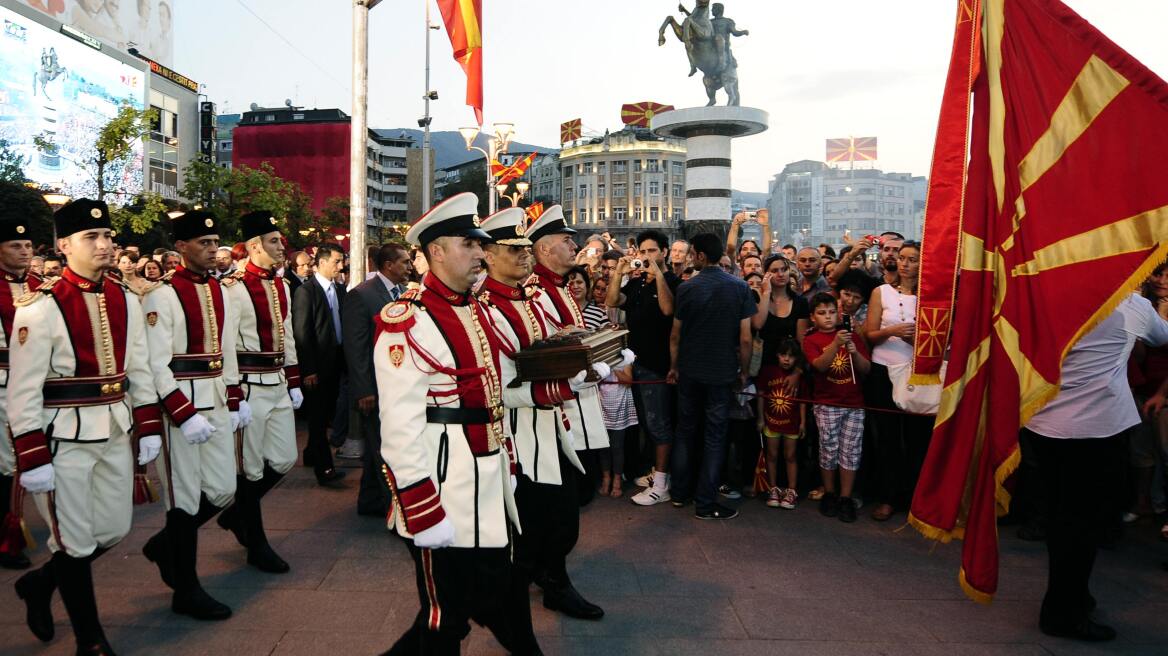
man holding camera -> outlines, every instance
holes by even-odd
[[[666,267],[667,237],[658,230],[646,230],[636,237],[639,258],[622,257],[610,279],[606,301],[606,307],[623,309],[626,313],[629,333],[629,346],[639,356],[634,365],[634,378],[639,381],[664,381],[670,367],[669,338],[672,327],[674,294],[681,283],[681,279]],[[655,466],[642,481],[646,489],[631,498],[635,504],[647,506],[671,500],[668,489],[668,467],[674,433],[674,389],[664,384],[646,384],[638,386],[644,408],[646,428],[655,445]],[[620,282],[627,273],[629,282],[622,288]]]

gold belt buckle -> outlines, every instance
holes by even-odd
[[[223,365],[223,360],[211,360],[208,365],[209,370],[214,371],[220,370]]]
[[[278,357],[274,359],[274,364],[277,366],[283,366],[284,364],[284,358],[282,357]]]
[[[100,389],[103,396],[118,394],[122,391],[122,384],[120,383],[110,383],[102,384]]]

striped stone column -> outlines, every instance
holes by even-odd
[[[675,110],[653,116],[651,130],[659,136],[685,139],[687,148],[686,163],[686,221],[729,221],[731,217],[731,195],[732,139],[757,134],[767,130],[769,117],[765,111],[746,107],[716,106]]]

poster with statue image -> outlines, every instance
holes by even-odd
[[[174,0],[17,0],[22,3],[47,15],[56,20],[76,28],[124,52],[133,47],[146,56],[168,67],[173,66],[173,22]]]

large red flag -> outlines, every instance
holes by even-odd
[[[1058,0],[981,0],[981,71],[974,84],[968,172],[964,179],[931,180],[932,204],[943,185],[964,185],[963,210],[929,214],[930,222],[961,221],[954,240],[928,242],[920,286],[952,284],[953,270],[931,265],[929,257],[951,247],[961,253],[948,365],[934,436],[913,501],[910,522],[926,535],[944,541],[964,537],[960,583],[970,598],[987,603],[997,588],[998,556],[996,518],[1009,507],[1009,479],[1018,464],[1017,430],[1058,393],[1062,360],[1074,343],[1110,313],[1168,253],[1168,181],[1161,160],[1168,142],[1168,85]],[[946,93],[965,94],[956,83]],[[956,122],[941,129],[965,131]],[[959,7],[976,7],[976,2],[961,0]]]
[[[477,122],[480,127],[483,122],[483,74],[482,51],[482,0],[437,0],[453,49],[453,55],[462,67],[467,77],[466,104],[474,108]]]

